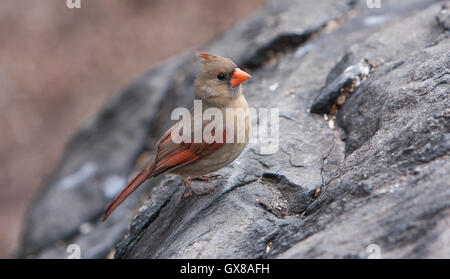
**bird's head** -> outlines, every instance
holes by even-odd
[[[229,59],[214,55],[201,52],[197,52],[197,56],[201,59],[202,65],[201,71],[199,73],[195,82],[195,97],[204,101],[212,103],[225,103],[233,99],[237,96],[242,93],[240,84],[250,78],[252,76],[238,68],[236,64]]]

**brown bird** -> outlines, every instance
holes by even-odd
[[[226,58],[201,52],[196,55],[201,59],[202,67],[195,81],[194,87],[195,99],[202,101],[202,112],[210,108],[215,108],[222,113],[223,117],[217,121],[222,122],[222,136],[213,128],[210,134],[215,140],[206,140],[204,135],[201,140],[181,141],[173,141],[172,131],[181,126],[183,119],[170,128],[159,140],[150,156],[150,162],[113,201],[105,212],[104,220],[133,192],[146,180],[164,173],[176,174],[183,178],[186,189],[184,199],[193,194],[201,194],[210,193],[213,189],[197,190],[190,182],[194,179],[209,181],[216,176],[204,176],[226,166],[237,158],[248,144],[250,133],[250,123],[248,113],[239,116],[239,112],[248,111],[248,104],[242,92],[241,83],[252,77],[237,67],[235,63]],[[202,131],[213,121],[195,117],[194,108],[190,111],[191,121],[191,128],[196,126],[200,120]],[[191,130],[191,139],[194,139],[194,129]]]

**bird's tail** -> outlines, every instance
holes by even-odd
[[[153,164],[150,164],[138,175],[131,181],[128,185],[114,200],[109,206],[106,211],[103,218],[104,222],[108,217],[118,206],[146,180],[152,176],[153,166]]]

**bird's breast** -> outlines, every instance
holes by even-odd
[[[236,103],[230,105],[230,107],[221,109],[223,113],[223,123],[224,131],[227,135],[225,143],[215,151],[213,153],[203,156],[191,164],[181,167],[172,171],[172,173],[184,176],[194,177],[204,175],[218,170],[228,165],[236,159],[240,155],[247,145],[249,141],[251,133],[251,125],[247,102],[245,100],[242,95],[242,99],[236,100]]]

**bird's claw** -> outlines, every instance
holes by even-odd
[[[186,188],[186,189],[182,197],[182,200],[186,199],[193,195],[193,191],[189,188]]]
[[[194,187],[191,183],[192,180],[206,179],[201,177],[195,178],[191,178],[189,177],[184,179],[184,185],[186,189],[184,193],[182,198],[183,200],[193,195],[193,194],[198,195],[211,194],[214,190],[215,192],[215,187],[209,187],[202,189],[198,189]],[[222,175],[211,175],[213,176],[208,176],[208,179],[214,179]],[[201,180],[204,181],[206,180]]]
[[[223,177],[221,174],[216,174],[212,175],[205,175],[193,178],[191,179],[194,180],[201,181],[210,182],[218,178]]]

